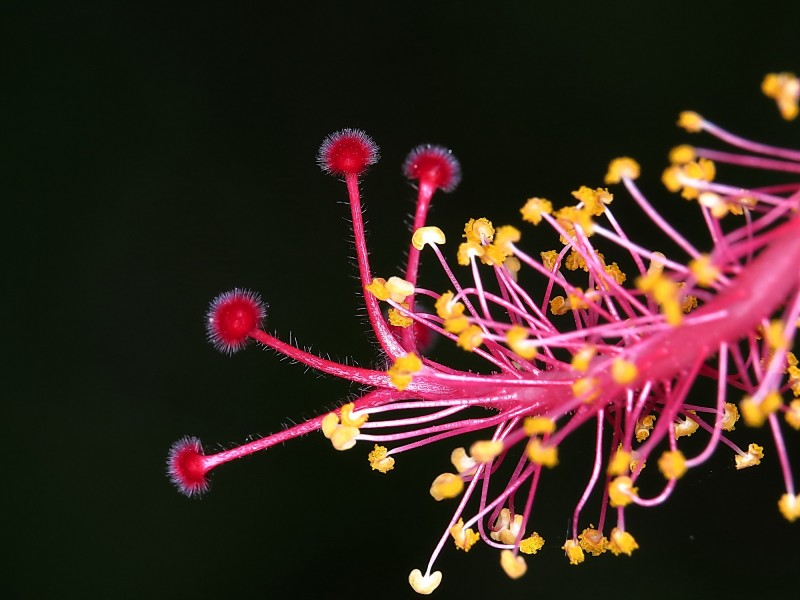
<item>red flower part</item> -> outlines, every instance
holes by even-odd
[[[415,147],[408,155],[403,166],[403,173],[409,179],[415,179],[428,184],[445,192],[451,192],[457,187],[461,179],[461,167],[451,150],[441,146],[426,144]]]
[[[238,288],[222,294],[213,300],[207,314],[207,333],[208,339],[220,352],[232,354],[245,347],[252,332],[260,327],[266,313],[266,307],[257,293],[247,290]]]
[[[320,167],[327,173],[333,175],[359,175],[365,171],[368,166],[376,163],[379,158],[378,146],[366,133],[360,130],[347,128],[329,135],[323,141],[318,152],[317,161]]]
[[[173,444],[168,456],[167,465],[168,474],[170,479],[180,492],[189,497],[199,496],[208,490],[208,482],[205,476],[207,469],[204,462],[204,456],[201,442],[197,438],[186,436]]]

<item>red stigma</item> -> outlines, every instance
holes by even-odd
[[[322,143],[318,152],[317,161],[322,170],[332,175],[359,175],[369,166],[377,162],[379,158],[378,147],[374,141],[364,132],[360,130],[347,128],[329,135]]]
[[[411,151],[404,162],[403,169],[404,175],[409,179],[415,179],[440,189],[445,192],[451,192],[456,188],[461,179],[461,169],[458,161],[448,148],[427,144],[418,146]]]
[[[247,343],[250,334],[260,326],[266,314],[265,306],[258,294],[247,290],[237,288],[219,296],[213,300],[207,314],[207,333],[209,341],[220,351],[228,354],[232,354],[243,348]]]
[[[167,463],[168,474],[170,479],[180,492],[189,497],[202,495],[208,488],[208,482],[205,476],[207,470],[205,466],[202,445],[197,438],[187,436],[174,443],[169,452]]]

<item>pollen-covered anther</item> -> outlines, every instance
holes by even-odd
[[[608,548],[609,543],[607,538],[598,530],[592,526],[585,528],[579,536],[579,543],[581,548],[594,556],[598,556],[606,551]]]
[[[795,399],[791,401],[788,406],[786,411],[784,417],[786,421],[790,426],[796,430],[800,430],[800,400]]]
[[[447,241],[444,233],[439,227],[431,226],[425,226],[417,229],[412,236],[412,245],[418,250],[422,250],[425,245],[442,245]]]
[[[624,475],[628,473],[630,469],[630,465],[633,458],[631,453],[620,448],[619,447],[612,457],[607,468],[607,474],[613,476]]]
[[[409,583],[415,592],[422,595],[430,595],[440,584],[442,579],[442,575],[441,571],[437,571],[423,575],[419,569],[415,569],[410,572],[408,579]]]
[[[462,316],[466,306],[460,302],[454,301],[454,295],[452,291],[448,291],[440,295],[440,296],[435,302],[435,309],[438,316],[443,319],[448,319]]]
[[[405,390],[411,382],[414,374],[422,370],[423,365],[421,359],[414,353],[409,353],[404,356],[398,357],[387,372],[391,382],[399,391]]]
[[[532,463],[537,464],[551,468],[555,467],[558,463],[558,450],[556,446],[549,446],[545,444],[538,438],[532,438],[527,446],[527,454],[528,458]]]
[[[609,164],[604,180],[606,184],[614,184],[619,183],[624,179],[636,180],[640,175],[641,170],[639,164],[633,159],[629,157],[621,157],[612,160]]]
[[[459,475],[448,473],[442,473],[434,480],[430,488],[430,493],[433,498],[438,501],[453,498],[459,495],[463,489],[464,485],[463,481]]]
[[[621,358],[616,358],[612,361],[611,370],[612,380],[619,385],[628,385],[634,382],[638,376],[638,370],[636,366],[633,362],[625,360]]]
[[[695,149],[693,146],[686,144],[682,144],[672,148],[669,153],[668,157],[670,164],[677,165],[681,165],[696,160],[697,157]]]
[[[556,428],[556,422],[550,418],[538,416],[536,417],[526,417],[523,422],[523,428],[526,435],[530,436],[548,434],[552,434]]]
[[[212,302],[207,313],[207,338],[220,352],[232,354],[244,348],[248,343],[250,334],[260,327],[266,315],[266,307],[257,293],[245,289],[235,288],[235,289],[217,296]]]
[[[618,528],[614,528],[611,532],[609,540],[609,549],[616,555],[623,554],[631,555],[633,551],[639,548],[638,544],[631,534]]]
[[[489,534],[492,539],[507,545],[514,545],[521,531],[523,520],[522,514],[515,514],[512,520],[510,509],[506,508],[502,508]]]
[[[552,202],[543,198],[534,197],[528,199],[525,204],[520,210],[523,220],[531,223],[537,225],[541,222],[543,214],[552,214]]]
[[[612,507],[616,507],[625,506],[633,502],[633,498],[637,496],[638,492],[638,488],[633,487],[631,478],[627,476],[618,476],[608,483],[608,488],[609,500]]]
[[[720,274],[719,268],[714,265],[710,256],[706,254],[702,254],[689,262],[689,268],[699,286],[708,287],[712,286]]]
[[[485,253],[484,247],[479,243],[472,241],[460,243],[457,253],[457,261],[460,266],[468,266],[473,258],[476,258],[480,259]]]
[[[472,475],[475,471],[478,465],[478,464],[472,457],[467,454],[466,450],[462,447],[457,447],[451,453],[451,462],[460,475]]]
[[[386,447],[375,444],[374,449],[369,453],[368,458],[372,469],[380,472],[385,473],[394,468],[395,461],[393,457],[387,455],[388,451]]]
[[[646,415],[637,421],[635,428],[635,436],[638,442],[643,442],[648,438],[653,427],[656,419],[655,415]]]
[[[578,565],[584,562],[585,559],[584,552],[577,540],[573,539],[568,539],[562,547],[571,565]]]
[[[587,210],[594,216],[600,216],[605,210],[605,205],[610,204],[613,200],[613,195],[606,188],[596,188],[592,189],[587,186],[582,186],[577,190],[571,192],[572,196],[582,203]]]
[[[506,333],[506,341],[510,349],[521,358],[528,360],[535,358],[538,353],[538,349],[536,345],[536,340],[532,340],[528,339],[528,331],[525,327],[518,325],[513,325]]]
[[[735,425],[739,418],[739,412],[737,407],[732,403],[725,403],[724,407],[724,411],[721,422],[721,428],[726,431],[731,431],[735,429]]]
[[[361,427],[368,419],[368,414],[362,413],[354,412],[355,406],[353,402],[345,404],[341,408],[341,423],[346,426]]]
[[[788,345],[784,332],[784,326],[783,322],[777,319],[774,319],[764,328],[763,335],[765,341],[770,351],[785,350]]]
[[[484,331],[477,325],[470,325],[460,333],[457,341],[457,345],[468,352],[472,352],[482,344],[484,339]]]
[[[467,242],[472,242],[479,245],[490,244],[494,239],[495,229],[491,221],[485,218],[480,218],[476,219],[472,218],[465,225],[463,237],[466,238]]]
[[[353,447],[356,442],[356,437],[360,432],[357,427],[345,425],[340,423],[339,418],[335,413],[330,413],[323,418],[321,425],[321,429],[324,436],[330,440],[334,448],[341,451],[347,450]]]
[[[498,440],[484,440],[473,443],[470,449],[470,455],[477,463],[486,463],[492,461],[503,452],[504,446],[502,441]]]
[[[658,465],[659,469],[666,479],[679,479],[686,473],[687,469],[686,461],[682,452],[678,450],[663,452],[658,461]]]
[[[600,393],[600,389],[596,378],[592,377],[583,377],[574,381],[572,385],[572,390],[574,397],[580,399],[586,403],[590,403],[598,397]]]
[[[518,555],[515,556],[511,550],[506,549],[501,551],[500,558],[501,567],[510,578],[515,579],[522,577],[527,572],[527,565],[523,557]]]
[[[358,129],[347,128],[326,136],[320,147],[317,156],[318,165],[327,173],[333,175],[359,175],[365,171],[367,167],[377,162],[379,156],[377,144],[364,132]]]
[[[406,158],[403,167],[403,173],[408,179],[417,180],[422,184],[427,184],[446,192],[451,192],[457,187],[461,179],[461,168],[459,162],[450,150],[444,147],[436,145],[424,144],[413,149]]]
[[[769,415],[781,408],[783,403],[781,395],[774,390],[767,393],[761,402],[758,402],[750,396],[745,396],[739,404],[739,409],[745,424],[751,427],[761,427],[764,423]]]
[[[735,459],[736,469],[739,470],[753,466],[759,465],[764,456],[763,451],[763,447],[755,443],[751,443],[748,448],[747,452],[743,454],[736,454]]]
[[[788,521],[793,522],[800,517],[800,494],[794,495],[787,493],[782,495],[778,503],[779,509],[781,513]]]
[[[586,372],[588,369],[592,360],[596,354],[596,347],[591,345],[586,345],[579,349],[573,356],[571,360],[571,366],[575,369],[581,372]]]
[[[386,288],[389,292],[391,300],[398,303],[404,302],[407,297],[414,294],[415,289],[412,283],[399,277],[393,276],[386,281]]]
[[[761,90],[768,97],[775,100],[782,116],[786,121],[795,119],[800,111],[800,79],[793,73],[784,72],[780,73],[773,73],[767,74],[762,82]]]
[[[449,531],[454,540],[456,547],[467,552],[468,552],[476,542],[480,540],[480,534],[479,534],[470,528],[464,529],[463,519],[460,518],[456,524],[451,527]]]
[[[545,540],[537,532],[533,532],[530,536],[520,541],[519,548],[520,552],[530,555],[535,554],[544,546]]]
[[[699,424],[688,416],[674,424],[674,432],[675,438],[686,437],[693,435],[699,427]]]
[[[691,133],[695,133],[699,132],[703,129],[704,123],[703,119],[697,112],[691,111],[684,111],[679,114],[677,125],[682,128]]]
[[[709,209],[713,217],[717,219],[721,219],[731,212],[732,205],[723,199],[719,194],[713,192],[706,191],[699,193],[697,201],[700,205]]]

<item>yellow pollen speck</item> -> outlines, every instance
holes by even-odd
[[[639,548],[638,544],[630,533],[623,531],[618,528],[614,528],[611,532],[609,544],[609,549],[616,555],[623,553],[630,556],[634,550]]]
[[[430,595],[440,584],[442,579],[442,575],[441,571],[436,571],[427,575],[423,575],[419,569],[413,569],[408,576],[409,583],[416,593],[423,595]]]
[[[414,373],[419,372],[423,367],[422,362],[418,356],[412,352],[396,359],[393,365],[387,372],[391,382],[398,390],[402,391],[406,389],[411,382]]]
[[[681,451],[677,450],[673,451],[664,451],[658,461],[658,465],[659,469],[666,479],[679,479],[684,475],[687,470],[685,457]]]
[[[620,449],[618,449],[610,461],[607,470],[607,475],[617,476],[626,474],[629,470],[632,459],[633,458],[631,453]]]
[[[782,117],[787,121],[795,119],[800,111],[800,80],[792,73],[785,72],[781,73],[771,73],[766,75],[762,83],[762,92],[768,97],[775,100],[777,104]]]
[[[631,503],[638,492],[638,488],[633,487],[631,478],[627,476],[618,476],[608,483],[609,502],[612,507],[616,507],[625,506]]]
[[[562,547],[571,565],[577,565],[583,563],[585,559],[583,550],[579,544],[579,542],[573,539],[568,539]]]
[[[612,160],[610,163],[604,180],[606,184],[615,184],[620,182],[624,178],[634,180],[638,178],[640,174],[640,166],[636,161],[628,157],[622,157]]]
[[[435,245],[440,245],[445,243],[446,239],[444,234],[440,228],[433,226],[425,226],[417,229],[412,236],[412,245],[418,250],[422,250],[426,244]]]
[[[603,553],[608,549],[608,539],[598,530],[591,526],[590,528],[585,528],[579,536],[580,547],[585,551],[592,554],[594,556],[598,556]]]
[[[523,424],[524,431],[527,436],[546,434],[550,434],[554,432],[557,424],[552,419],[545,417],[528,417],[524,419]]]
[[[613,381],[620,385],[628,385],[634,382],[638,375],[638,369],[634,363],[620,358],[615,358],[612,362],[611,373]]]
[[[738,455],[735,458],[736,469],[739,470],[749,467],[759,465],[761,460],[763,457],[763,447],[753,443],[751,443],[746,454]]]
[[[459,495],[463,489],[463,481],[460,476],[450,473],[442,473],[435,479],[430,488],[430,493],[433,498],[438,501],[445,499],[453,498]]]
[[[778,503],[779,509],[782,515],[791,522],[793,522],[800,517],[800,494],[793,496],[787,493],[782,495]]]
[[[395,462],[393,457],[387,456],[388,448],[375,444],[374,449],[369,453],[368,458],[372,469],[377,470],[382,473],[385,473],[394,468],[394,464]]]
[[[543,547],[545,540],[538,533],[534,532],[527,538],[523,539],[520,543],[519,548],[520,552],[527,554],[535,554]]]
[[[520,209],[523,220],[531,223],[537,225],[541,222],[543,214],[552,214],[552,203],[547,199],[534,197],[527,200],[526,204]]]
[[[501,566],[507,575],[512,579],[516,579],[524,575],[527,569],[526,563],[523,557],[518,555],[516,557],[511,550],[506,549],[501,551]]]
[[[551,468],[558,464],[558,458],[557,447],[553,446],[545,446],[540,439],[534,438],[529,443],[527,447],[527,454],[529,459],[532,463],[542,465]]]

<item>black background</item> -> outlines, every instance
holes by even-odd
[[[204,342],[203,315],[212,296],[238,285],[259,290],[270,304],[267,328],[328,354],[370,365],[377,357],[360,312],[343,185],[320,173],[313,158],[324,135],[343,127],[365,128],[381,146],[382,159],[363,181],[374,272],[389,277],[402,262],[414,192],[401,175],[399,165],[411,147],[426,141],[450,146],[463,163],[464,179],[456,193],[436,198],[431,218],[455,239],[469,216],[519,224],[518,207],[533,194],[564,202],[580,184],[599,186],[609,158],[632,154],[643,164],[642,187],[678,226],[690,231],[697,209],[667,194],[658,181],[668,148],[688,138],[673,125],[678,111],[690,108],[745,136],[798,147],[798,123],[786,124],[758,88],[765,72],[800,69],[797,39],[798,2],[717,3],[572,2],[371,2],[69,3],[3,2],[0,38],[3,69],[0,154],[7,342],[4,363],[4,544],[12,556],[3,561],[0,593],[9,598],[281,598],[291,596],[411,598],[406,573],[425,566],[453,506],[433,502],[426,491],[434,475],[448,468],[449,444],[406,455],[386,477],[369,471],[364,448],[337,454],[321,436],[310,436],[220,469],[206,498],[194,502],[177,494],[163,474],[169,444],[185,434],[196,435],[215,450],[333,407],[353,391],[346,383],[316,377],[255,348],[228,359]],[[549,541],[519,582],[504,577],[495,552],[480,546],[465,556],[448,544],[438,563],[445,578],[435,597],[614,596],[760,597],[796,590],[797,528],[781,519],[775,504],[783,489],[767,432],[740,432],[739,442],[764,441],[769,458],[760,468],[736,473],[729,455],[688,475],[665,507],[628,510],[628,526],[642,546],[632,558],[604,556],[572,568],[560,551],[571,511],[588,475],[592,439],[576,440],[572,458],[544,478],[533,526]],[[523,243],[536,250],[536,236],[529,231]],[[615,214],[627,218],[618,198]]]

